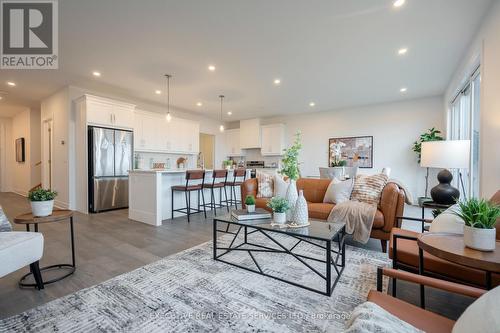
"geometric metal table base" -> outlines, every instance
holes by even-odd
[[[336,285],[345,267],[345,226],[341,228],[332,240],[322,240],[313,238],[316,242],[311,242],[311,238],[289,233],[276,231],[279,233],[297,240],[291,247],[287,247],[269,233],[270,230],[266,229],[258,228],[258,226],[244,225],[214,218],[213,225],[213,259],[258,274],[265,276],[314,292],[328,296],[331,296]],[[293,259],[298,261],[325,281],[325,286],[324,290],[320,290],[275,276],[265,273],[253,253],[279,253],[288,255]],[[301,254],[295,253],[292,251],[303,242],[310,244],[325,250],[325,260],[316,258]],[[257,269],[255,269],[225,260],[222,257],[231,252],[247,252]],[[250,238],[253,233],[259,233],[263,235],[280,249],[273,248],[259,244],[251,243]],[[217,233],[231,234],[234,236],[229,247],[219,247],[217,244]],[[311,260],[325,264],[326,274],[324,274],[310,265],[306,260]],[[237,245],[234,244],[243,229],[243,242]],[[226,230],[218,230],[218,224],[227,224]],[[236,232],[228,230],[231,224],[238,227]],[[338,250],[332,249],[332,243],[338,244]],[[335,277],[332,283],[332,267],[335,274]],[[318,244],[317,241],[325,243],[325,246]],[[252,246],[252,248],[244,248],[245,245]],[[219,255],[217,250],[225,251]]]

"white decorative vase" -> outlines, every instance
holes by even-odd
[[[249,213],[254,213],[255,211],[255,205],[246,205],[247,211]]]
[[[286,213],[283,213],[273,212],[273,220],[274,224],[285,224],[287,220],[286,217]]]
[[[464,242],[467,247],[477,250],[484,251],[491,251],[495,250],[496,246],[496,229],[484,229],[471,227],[464,225]]]
[[[291,208],[286,212],[286,220],[291,222],[292,218],[293,212],[298,196],[296,184],[295,180],[290,179],[290,183],[287,189],[286,196],[285,198],[289,204]]]
[[[292,220],[291,222],[297,225],[306,225],[309,223],[308,218],[308,209],[307,202],[303,194],[303,190],[300,190],[296,202],[293,212]]]
[[[53,211],[54,201],[55,200],[51,200],[49,201],[31,201],[32,215],[38,217],[43,217],[51,215]]]

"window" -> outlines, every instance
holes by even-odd
[[[479,197],[479,166],[480,119],[480,71],[479,66],[470,77],[460,91],[452,101],[450,105],[448,116],[448,125],[447,138],[451,140],[471,140],[471,160],[469,169],[456,170],[452,171],[454,178],[454,186],[460,189],[462,198]],[[463,187],[460,181],[463,180]]]

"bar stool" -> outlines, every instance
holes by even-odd
[[[224,169],[220,170],[212,170],[212,183],[204,183],[203,189],[210,189],[210,195],[211,199],[210,203],[204,204],[204,207],[207,207],[214,211],[214,215],[216,216],[216,208],[227,207],[228,213],[230,208],[226,205],[222,205],[222,191],[224,188],[225,197],[227,202],[227,191],[225,186],[227,179],[228,171]],[[219,188],[219,202],[217,205],[215,198],[215,189]]]
[[[171,190],[172,220],[174,217],[174,212],[179,212],[187,215],[188,219],[188,222],[190,222],[190,215],[203,212],[206,219],[205,200],[204,195],[202,190],[204,183],[205,170],[187,170],[186,173],[186,186],[181,185],[173,186],[172,185]],[[174,192],[185,192],[186,207],[184,208],[174,209]],[[198,205],[196,209],[191,207],[191,192],[196,191],[198,192]],[[201,183],[197,183],[193,184],[192,182],[197,180],[201,180]],[[200,193],[203,201],[203,205],[200,205]],[[203,207],[203,210],[200,209],[200,206]]]
[[[236,191],[236,187],[240,187],[240,196],[241,194],[241,186],[245,180],[246,176],[246,169],[243,168],[233,169],[233,177],[232,181],[226,181],[225,186],[229,187],[230,193],[230,198],[228,201],[227,199],[224,201],[228,207],[233,205],[234,204],[236,208],[237,210],[238,208],[238,203],[242,204],[242,200],[237,200]],[[234,197],[233,199],[233,195],[234,193]]]

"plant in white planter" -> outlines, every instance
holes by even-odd
[[[252,213],[255,212],[255,202],[256,204],[255,197],[252,195],[247,195],[245,198],[245,204],[248,213]]]
[[[464,242],[467,247],[482,251],[493,251],[496,246],[496,230],[495,225],[500,215],[500,206],[497,206],[483,199],[472,198],[466,201],[458,203],[458,210],[453,213],[464,220]]]
[[[284,150],[284,157],[281,162],[282,162],[282,169],[278,172],[282,175],[288,177],[289,181],[289,185],[285,197],[289,204],[291,209],[294,207],[298,197],[298,194],[296,184],[297,178],[298,180],[300,176],[299,163],[299,154],[302,147],[301,140],[301,133],[299,130],[295,135],[294,144],[287,149]],[[291,210],[286,212],[287,220],[291,220],[292,217]]]
[[[273,210],[273,222],[276,224],[285,224],[287,219],[286,218],[286,212],[291,208],[289,203],[285,198],[279,197],[273,197],[267,204],[267,206]]]
[[[33,215],[37,217],[42,217],[51,215],[53,210],[54,203],[54,199],[57,195],[58,192],[47,189],[40,188],[29,192],[28,196],[29,202],[30,200]]]

